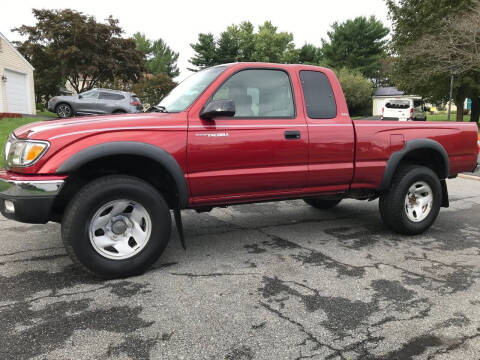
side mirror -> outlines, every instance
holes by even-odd
[[[83,96],[82,95],[78,95],[78,97],[80,100]]]
[[[216,100],[212,101],[205,106],[200,113],[200,118],[210,120],[216,118],[214,117],[219,117],[224,116],[231,117],[235,115],[235,105],[234,101],[230,100]]]
[[[430,107],[425,106],[424,109],[425,112],[429,112],[430,111]]]

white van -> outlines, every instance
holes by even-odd
[[[427,109],[423,100],[421,99],[386,99],[384,106],[382,109],[382,120],[394,120],[405,121],[409,120],[424,121],[426,120],[426,111]]]

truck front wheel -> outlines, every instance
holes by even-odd
[[[147,270],[161,255],[169,241],[171,229],[171,220],[169,208],[161,194],[147,182],[131,176],[116,175],[103,177],[93,181],[82,188],[67,207],[62,223],[62,237],[66,249],[73,261],[88,271],[102,278],[115,278],[131,276],[140,274]]]
[[[429,168],[423,166],[411,165],[406,165],[399,169],[394,178],[390,190],[380,196],[379,207],[381,216],[384,223],[389,227],[400,234],[413,235],[422,233],[428,229],[433,223],[437,217],[442,203],[442,193],[440,181],[437,175]]]

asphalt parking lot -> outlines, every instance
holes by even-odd
[[[318,211],[299,201],[293,201],[237,206],[201,214],[186,210],[184,220],[188,250],[182,250],[175,231],[166,252],[154,268],[143,276],[115,281],[98,281],[75,269],[63,249],[58,224],[36,225],[20,224],[1,218],[0,226],[0,359],[224,359],[233,360],[256,359],[479,359],[480,348],[480,181],[459,178],[448,181],[452,207],[442,210],[434,227],[424,235],[412,237],[398,236],[384,229],[377,210],[378,202],[343,201],[335,210]]]

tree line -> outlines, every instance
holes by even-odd
[[[421,95],[431,102],[447,102],[449,93],[450,77],[453,71],[455,79],[454,100],[458,107],[457,120],[463,119],[463,103],[466,97],[472,98],[472,121],[478,121],[480,106],[480,78],[478,24],[480,20],[480,8],[477,0],[386,0],[392,27],[391,39],[387,27],[374,17],[359,17],[340,23],[334,22],[325,39],[319,39],[319,45],[306,43],[296,48],[293,33],[280,31],[269,20],[257,27],[248,21],[228,26],[221,34],[199,33],[195,43],[190,44],[195,53],[189,60],[191,72],[219,64],[243,61],[311,64],[329,67],[335,70],[344,90],[351,115],[367,115],[371,110],[371,97],[375,88],[381,86],[394,86],[409,93]],[[101,86],[135,91],[145,103],[156,103],[176,85],[175,78],[180,74],[177,63],[179,55],[161,39],[152,40],[139,32],[126,39],[117,19],[110,17],[101,23],[93,17],[73,10],[33,10],[36,24],[32,26],[23,25],[13,30],[25,37],[24,41],[16,43],[18,49],[36,69],[35,78],[37,101],[43,101],[58,93],[58,89],[67,82],[78,92]]]

